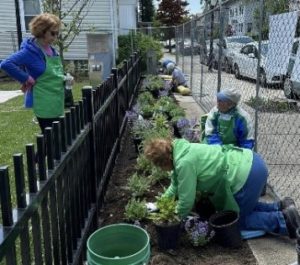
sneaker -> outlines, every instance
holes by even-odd
[[[297,210],[294,206],[289,206],[289,207],[283,210],[282,212],[285,220],[288,233],[288,234],[291,239],[295,239],[296,237],[296,231],[300,226],[300,218],[299,214]]]
[[[286,209],[291,206],[296,207],[295,201],[290,197],[284,197],[283,199],[279,201],[279,207],[281,211],[285,209]]]

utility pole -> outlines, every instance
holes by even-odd
[[[15,6],[16,22],[17,35],[18,43],[18,47],[20,50],[20,48],[22,41],[22,33],[20,17],[20,13],[19,0],[15,0]]]

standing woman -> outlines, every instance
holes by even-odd
[[[56,41],[60,31],[61,23],[60,19],[55,15],[47,13],[43,13],[33,18],[29,25],[31,33],[33,37],[27,39],[22,42],[20,50],[10,56],[1,63],[0,67],[9,75],[18,81],[22,84],[21,90],[24,92],[33,89],[33,110],[39,123],[42,132],[43,134],[46,127],[51,127],[53,121],[59,120],[59,116],[63,115],[64,111],[64,76],[62,63],[59,54],[51,45]]]

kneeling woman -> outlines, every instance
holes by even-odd
[[[211,145],[194,143],[190,143],[183,139],[178,139],[174,140],[157,138],[150,140],[144,147],[145,156],[157,166],[164,170],[169,171],[174,170],[171,179],[171,184],[163,195],[178,198],[177,211],[181,218],[185,218],[189,214],[193,207],[195,202],[197,193],[204,193],[211,194],[210,199],[217,211],[228,210],[238,211],[240,215],[240,228],[243,230],[262,230],[272,233],[277,233],[281,235],[288,235],[292,238],[296,238],[296,230],[300,225],[300,218],[293,199],[287,198],[279,202],[269,203],[264,203],[258,201],[263,188],[267,181],[268,171],[264,161],[259,155],[251,150],[235,147],[231,145]]]

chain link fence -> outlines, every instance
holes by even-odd
[[[295,198],[300,206],[300,193],[296,192],[299,187],[300,178],[299,131],[300,125],[298,100],[300,93],[300,63],[298,47],[299,39],[299,19],[298,10],[294,11],[290,10],[288,6],[279,14],[273,14],[262,0],[245,2],[237,1],[228,1],[223,5],[208,11],[205,15],[196,18],[187,23],[176,27],[176,47],[175,56],[177,64],[189,77],[189,83],[194,98],[207,113],[216,103],[216,93],[224,88],[231,87],[239,88],[242,94],[241,106],[252,116],[255,126],[256,151],[261,154],[268,164],[269,172],[269,178],[268,183],[278,197],[291,196]]]
[[[286,2],[285,6],[276,6],[276,0],[274,3],[261,1],[223,1],[223,5],[215,7],[211,6],[203,15],[195,16],[191,21],[175,27],[153,28],[149,27],[139,30],[146,34],[150,34],[159,40],[164,48],[164,56],[175,61],[185,74],[194,99],[207,113],[216,103],[216,93],[224,88],[231,87],[239,88],[242,94],[241,106],[252,116],[255,128],[256,151],[262,155],[268,165],[269,171],[268,184],[277,197],[292,196],[300,206],[300,193],[296,192],[300,183],[300,165],[299,136],[300,128],[299,109],[300,83],[300,53],[298,49],[300,28],[298,7],[293,7]]]

